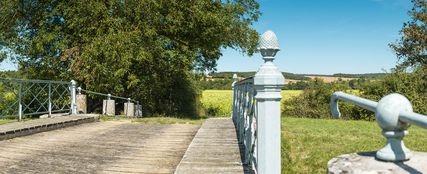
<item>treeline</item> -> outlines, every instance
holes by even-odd
[[[301,95],[284,101],[282,114],[285,116],[295,117],[316,118],[331,118],[329,106],[330,98],[334,92],[341,91],[354,95],[360,96],[371,100],[378,101],[385,96],[392,93],[399,93],[408,98],[412,105],[415,112],[426,114],[427,110],[426,106],[427,102],[427,68],[419,68],[411,73],[396,71],[385,76],[383,80],[360,80],[355,83],[340,81],[330,83],[326,83],[319,79],[308,81],[306,88]],[[375,118],[374,113],[363,109],[357,106],[343,102],[340,102],[340,110],[344,119],[361,120],[374,120]]]
[[[222,90],[230,90],[233,80],[232,78],[233,74],[237,74],[239,78],[244,78],[254,76],[256,72],[220,72],[216,73],[211,73],[208,75],[212,76],[212,79],[203,78],[198,82],[198,86],[203,90],[211,89]],[[384,78],[385,74],[383,73],[377,73],[373,74],[342,74],[341,73],[339,77],[356,78],[342,83],[347,83],[350,89],[359,89],[361,86],[361,84],[368,80],[378,80]],[[286,79],[297,80],[302,80],[286,84],[282,90],[302,90],[306,89],[313,80],[302,75],[285,72],[282,72]],[[338,74],[337,75],[333,77],[338,77]],[[319,74],[314,76],[320,76]]]
[[[216,72],[210,73],[207,75],[214,77],[212,78],[216,78],[231,79],[234,73],[238,75],[238,77],[242,77],[244,78],[253,76],[257,73],[253,71],[251,72]],[[306,80],[311,79],[307,77],[306,78],[304,74],[297,74],[286,72],[282,72],[283,76],[287,79],[300,80]]]
[[[286,72],[282,72],[283,76],[287,79],[298,80],[307,80],[311,79],[305,76],[318,76],[331,77],[352,78],[361,78],[376,79],[380,79],[384,77],[388,73],[371,73],[355,74],[337,73],[332,75],[312,74],[298,74]],[[214,78],[218,78],[231,79],[233,75],[234,74],[236,74],[240,77],[247,77],[254,76],[256,72],[212,72],[214,73],[209,73],[208,75],[213,77]]]

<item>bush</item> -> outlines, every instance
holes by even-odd
[[[340,91],[344,91],[351,94],[356,95],[360,95],[360,91],[356,90],[350,90],[348,82],[342,82],[326,83],[317,78],[309,83],[308,87],[304,90],[302,94],[289,100],[284,100],[283,105],[284,110],[283,110],[282,114],[286,116],[294,117],[315,118],[332,118],[329,104],[331,95],[335,92]],[[373,114],[366,111],[360,108],[350,104],[341,102],[340,105],[340,110],[342,114],[342,118],[346,119],[363,120],[373,120]]]
[[[419,68],[414,71],[415,72],[409,73],[397,70],[394,70],[394,72],[388,75],[381,81],[374,81],[370,83],[365,83],[362,87],[363,93],[363,97],[377,101],[386,95],[393,93],[398,93],[403,95],[409,99],[412,104],[414,111],[419,113],[426,114],[427,112],[427,107],[425,107],[427,104],[427,68]]]

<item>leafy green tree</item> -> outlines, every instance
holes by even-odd
[[[405,23],[401,32],[402,37],[400,39],[397,43],[390,44],[390,46],[395,52],[400,62],[394,70],[381,81],[376,81],[362,85],[363,95],[368,98],[377,100],[386,95],[392,93],[399,93],[405,95],[411,102],[415,111],[421,113],[426,114],[427,110],[426,106],[427,102],[427,24],[427,0],[412,0],[413,6],[409,13],[411,20]]]
[[[20,56],[16,58],[20,65],[20,69],[30,78],[51,79],[76,79],[83,88],[103,92],[108,92],[117,95],[129,96],[142,101],[144,111],[149,113],[172,114],[194,114],[194,108],[189,106],[197,105],[196,99],[198,95],[194,81],[194,72],[209,70],[214,70],[222,49],[226,47],[237,49],[249,55],[253,54],[257,44],[258,34],[251,26],[253,22],[257,20],[260,14],[258,3],[253,0],[119,0],[92,1],[82,0],[65,1],[1,0],[0,8],[0,44]]]
[[[400,61],[400,66],[404,68],[408,67],[412,67],[427,66],[427,11],[427,0],[411,0],[414,5],[412,9],[409,12],[411,20],[405,23],[401,32],[402,36],[398,42],[390,45],[390,46],[396,53]]]

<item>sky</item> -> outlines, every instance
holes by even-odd
[[[252,26],[261,34],[269,29],[275,32],[278,38],[281,50],[276,57],[275,63],[281,71],[296,73],[315,74],[356,73],[370,73],[385,72],[396,65],[397,59],[393,52],[387,45],[399,39],[399,33],[404,23],[410,19],[407,13],[411,6],[410,0],[259,0],[261,15],[258,21]],[[231,49],[223,49],[223,56],[218,60],[217,71],[256,71],[264,61],[258,53],[251,57],[242,54],[238,51]],[[0,64],[0,70],[18,69],[16,65],[6,61]]]
[[[278,38],[281,50],[276,56],[275,63],[281,71],[296,73],[315,74],[354,73],[375,73],[388,71],[396,65],[398,59],[388,45],[389,43],[396,42],[400,36],[399,32],[402,28],[404,22],[410,19],[407,12],[411,9],[412,5],[409,0],[259,0],[262,15],[253,27],[261,34],[269,29],[275,32]],[[231,49],[223,49],[223,56],[218,60],[217,71],[256,71],[264,61],[257,52],[252,58]]]

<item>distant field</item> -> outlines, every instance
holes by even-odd
[[[209,116],[214,116],[225,117],[229,116],[232,112],[232,107],[231,109],[232,103],[232,91],[230,90],[205,90],[202,95],[201,104],[205,111],[204,115]],[[283,90],[281,93],[284,100],[287,100],[293,97],[297,96],[302,93],[302,90]]]
[[[327,162],[338,155],[357,152],[362,152],[375,151],[381,149],[384,145],[385,139],[381,134],[381,130],[376,122],[360,121],[354,121],[319,119],[312,119],[298,118],[282,117],[282,173],[326,173]],[[404,138],[406,147],[414,151],[427,151],[427,130],[412,125],[409,129],[409,134]]]
[[[311,79],[313,79],[317,78],[322,79],[325,83],[329,83],[341,80],[344,81],[348,81],[353,80],[358,78],[351,78],[339,77],[323,76],[305,76]]]

